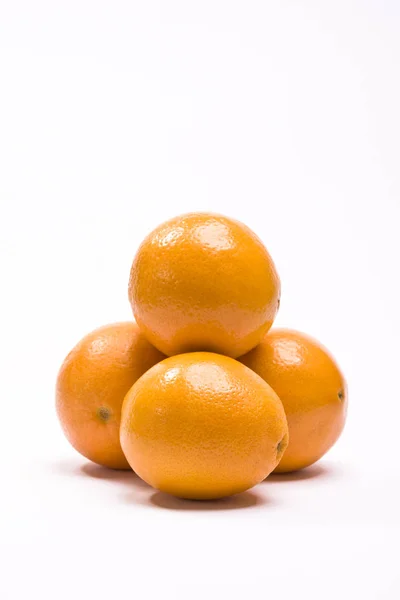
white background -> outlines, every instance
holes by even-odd
[[[400,297],[399,293],[400,157],[400,4],[395,0],[350,2],[226,0],[180,1],[3,0],[0,4],[1,410],[0,589],[1,600],[121,598],[196,600],[200,598],[398,599],[400,595],[399,556],[399,421]],[[142,237],[163,219],[192,210],[214,210],[243,220],[263,238],[280,272],[283,290],[278,325],[298,328],[316,336],[333,351],[347,376],[350,393],[349,423],[339,443],[319,465],[293,477],[268,480],[247,494],[219,503],[190,503],[162,496],[131,475],[98,469],[76,454],[63,438],[54,412],[54,381],[65,354],[87,332],[104,323],[131,318],[126,289],[131,260]]]

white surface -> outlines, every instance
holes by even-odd
[[[115,598],[216,598],[399,599],[400,591],[398,567],[399,511],[399,226],[400,102],[399,69],[400,9],[397,0],[318,2],[206,1],[200,2],[97,2],[86,0],[64,2],[3,0],[0,6],[0,161],[2,429],[0,439],[3,469],[0,518],[1,600]],[[59,365],[70,348],[88,331],[104,323],[130,318],[126,288],[131,259],[141,238],[161,220],[182,212],[211,209],[244,220],[264,239],[277,265],[284,286],[278,324],[299,328],[316,336],[334,352],[348,378],[350,393],[349,423],[339,443],[320,465],[296,478],[266,482],[241,497],[217,504],[186,503],[164,497],[133,478],[88,466],[64,441],[54,414],[54,382]]]

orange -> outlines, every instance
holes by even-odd
[[[121,422],[121,445],[131,466],[140,477],[157,489],[183,498],[210,499],[228,496],[248,489],[264,479],[276,466],[287,444],[287,423],[282,403],[270,386],[248,368],[231,358],[211,353],[197,352],[168,358],[152,368],[136,382],[124,400]]]
[[[142,243],[134,259],[131,270],[129,286],[129,297],[137,323],[151,343],[167,355],[203,350],[221,353],[233,357],[239,356],[258,344],[273,322],[279,305],[280,291],[280,281],[273,262],[267,250],[258,237],[242,223],[226,217],[208,213],[190,213],[165,222],[152,232]]]
[[[319,342],[304,334],[293,330],[275,329],[267,334],[261,344],[239,360],[252,369],[271,385],[282,401],[286,412],[289,430],[289,444],[275,472],[290,472],[309,466],[322,457],[332,446],[341,434],[345,422],[347,406],[347,387],[343,376],[333,357]]]
[[[128,469],[129,465],[124,456],[119,441],[119,432],[121,408],[125,394],[139,377],[148,369],[165,357],[147,342],[135,323],[125,322],[109,325],[99,328],[82,339],[67,356],[58,375],[56,390],[56,405],[58,416],[65,434],[72,446],[84,456],[98,464],[117,469]]]

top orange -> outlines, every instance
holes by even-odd
[[[247,352],[259,343],[272,324],[279,306],[280,292],[280,280],[270,255],[260,239],[245,225],[233,219],[210,213],[190,213],[167,221],[150,233],[140,246],[132,264],[129,286],[129,297],[136,321],[150,342],[162,352],[169,355],[194,351],[211,351],[227,355],[235,358]]]

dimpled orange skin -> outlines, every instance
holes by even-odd
[[[92,332],[82,339],[67,356],[59,372],[56,387],[56,407],[58,416],[65,434],[72,446],[85,457],[98,464],[116,469],[130,469],[129,465],[122,451],[119,439],[120,416],[123,399],[126,393],[137,379],[148,369],[165,357],[147,341],[133,322],[123,322],[104,326]]]
[[[295,471],[306,467],[316,462],[330,449],[339,437],[344,427],[347,409],[347,384],[337,364],[326,348],[313,338],[297,331],[285,329],[274,329],[267,334],[261,344],[239,359],[266,380],[279,396],[284,406],[288,422],[290,442],[275,472],[280,473]]]
[[[282,404],[272,388],[253,372],[232,358],[211,353],[199,352],[175,356],[163,361],[148,371],[131,389],[124,400],[121,423],[121,444],[128,461],[137,474],[153,487],[179,497],[193,499],[214,499],[242,492],[263,480],[275,467],[287,444],[287,422]]]
[[[280,290],[280,281],[271,257],[259,238],[247,227],[238,221],[222,216],[209,213],[190,213],[167,221],[154,230],[142,243],[134,259],[131,270],[129,286],[129,297],[136,321],[151,343],[167,355],[201,350],[215,352],[234,357],[240,356],[259,343],[272,324],[279,306]]]

